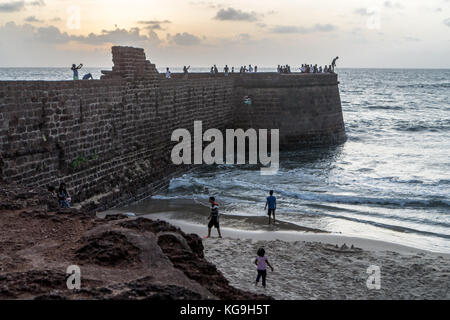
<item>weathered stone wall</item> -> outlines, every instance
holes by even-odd
[[[346,138],[337,79],[337,74],[288,74],[266,73],[255,76],[251,74],[246,74],[240,77],[235,83],[236,101],[236,110],[234,123],[236,127],[260,129],[279,129],[280,137],[280,143],[284,148],[310,145],[343,143]],[[252,105],[245,105],[243,97],[247,96],[252,100]]]
[[[104,209],[149,196],[156,190],[167,185],[171,177],[187,170],[187,166],[174,166],[170,160],[171,149],[175,143],[170,141],[173,130],[187,127],[192,133],[194,120],[203,121],[203,130],[210,128],[280,128],[281,142],[340,142],[345,136],[337,84],[335,75],[323,75],[319,76],[263,74],[219,76],[212,78],[205,74],[193,74],[186,78],[178,75],[168,81],[158,74],[141,49],[126,47],[113,47],[113,59],[116,64],[111,72],[104,72],[103,80],[67,81],[0,81],[0,179],[7,183],[13,182],[33,186],[57,185],[61,180],[67,183],[74,202],[102,200],[92,208]],[[250,95],[254,103],[250,106],[243,105],[241,98],[245,95]]]

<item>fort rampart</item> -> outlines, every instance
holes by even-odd
[[[174,166],[169,156],[175,142],[171,142],[171,133],[178,128],[186,128],[192,131],[194,121],[202,121],[204,131],[208,128],[255,128],[280,129],[280,147],[341,143],[346,139],[336,74],[289,74],[263,73],[219,75],[213,78],[208,74],[192,73],[187,77],[175,73],[171,79],[166,79],[145,57],[143,49],[127,47],[112,47],[114,68],[105,72],[101,80],[63,81],[0,81],[0,180],[5,183],[18,183],[30,186],[57,185],[61,180],[67,183],[74,201],[100,210],[142,199],[168,184],[171,177],[185,171],[187,166]],[[252,99],[251,106],[243,102],[244,95]]]

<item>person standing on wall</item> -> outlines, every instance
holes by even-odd
[[[271,223],[271,215],[273,215],[273,224],[275,224],[275,218],[276,202],[276,198],[277,197],[273,196],[273,190],[270,190],[270,195],[271,196],[267,197],[265,207],[264,209],[265,211],[268,206],[269,226]]]
[[[188,67],[184,66],[183,69],[184,77],[187,78],[188,76],[188,71],[190,68],[190,64]]]
[[[73,72],[73,80],[79,80],[78,70],[82,68],[83,64],[81,64],[78,66],[77,66],[74,64],[73,63],[71,69]]]
[[[336,65],[337,58],[338,59],[339,59],[338,55],[337,57],[332,60],[331,69],[333,73]]]
[[[165,75],[166,79],[170,79],[171,77],[171,73],[168,67],[167,66]]]

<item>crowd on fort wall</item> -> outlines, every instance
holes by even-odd
[[[113,47],[113,70],[104,73],[102,80],[76,81],[0,81],[0,181],[8,183],[19,183],[32,186],[58,186],[61,181],[65,182],[72,196],[72,202],[98,209],[104,209],[142,199],[167,186],[171,177],[185,171],[188,167],[172,165],[170,158],[170,152],[175,142],[170,141],[171,133],[178,128],[193,129],[194,120],[202,121],[204,130],[211,127],[219,129],[256,126],[280,127],[282,141],[308,140],[313,137],[341,136],[344,131],[336,76],[313,78],[287,77],[274,81],[282,75],[261,73],[256,77],[219,77],[212,79],[208,77],[176,78],[167,81],[146,58],[142,49],[126,47]],[[251,95],[255,102],[250,106],[243,103],[242,97]],[[308,98],[300,102],[283,98],[286,94],[299,99]],[[292,116],[296,107],[298,116]],[[281,124],[289,118],[285,127]]]

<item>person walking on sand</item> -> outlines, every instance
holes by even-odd
[[[259,282],[260,278],[262,278],[262,285],[264,288],[266,287],[267,265],[270,267],[272,272],[275,270],[269,262],[267,256],[265,256],[265,252],[264,248],[259,248],[257,252],[257,256],[254,262],[257,267],[257,276],[255,284],[256,287]]]
[[[265,207],[264,209],[265,211],[268,206],[269,226],[271,223],[271,215],[273,215],[273,224],[275,224],[275,218],[276,202],[276,198],[277,197],[273,196],[273,190],[270,190],[270,195],[271,196],[267,197]]]
[[[74,64],[73,63],[71,69],[73,72],[73,80],[79,80],[78,70],[82,68],[83,64],[81,64],[78,66],[77,66]]]
[[[208,234],[207,238],[211,237],[211,230],[213,226],[217,229],[219,237],[220,238],[222,238],[220,230],[219,221],[219,213],[218,204],[213,196],[212,196],[208,199],[211,204],[211,212],[209,217],[208,230]]]

